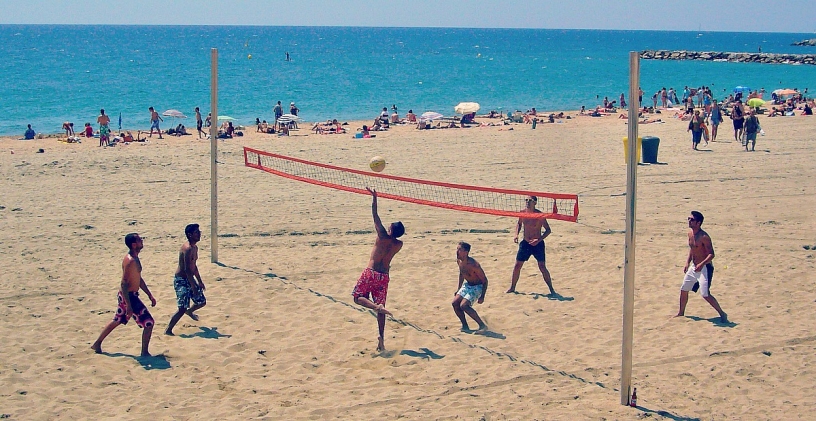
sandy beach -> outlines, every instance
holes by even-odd
[[[559,123],[419,131],[403,125],[369,139],[352,139],[352,135],[317,135],[304,128],[287,137],[259,134],[251,126],[244,137],[219,142],[219,263],[210,263],[210,143],[193,136],[154,138],[149,142],[101,149],[96,138],[69,145],[52,138],[34,141],[0,140],[0,338],[0,413],[12,420],[89,419],[306,419],[621,420],[645,418],[679,420],[808,419],[816,408],[816,334],[816,276],[816,174],[813,117],[759,118],[766,135],[758,138],[756,152],[744,152],[726,120],[716,141],[694,152],[685,122],[663,116],[664,122],[640,126],[640,135],[660,137],[659,164],[638,167],[636,287],[633,385],[638,388],[638,409],[619,405],[626,168],[621,138],[626,135],[626,123],[614,117],[576,117]],[[378,205],[383,222],[404,221],[404,247],[393,261],[387,306],[393,313],[386,326],[386,352],[376,352],[376,316],[353,303],[351,291],[367,261],[375,237],[368,196],[337,191],[277,177],[243,166],[242,146],[349,168],[366,169],[372,155],[388,159],[387,174],[472,185],[579,194],[580,215],[577,223],[551,222],[553,233],[547,240],[547,264],[560,299],[551,299],[533,260],[524,265],[516,294],[507,294],[517,246],[513,241],[515,220],[384,200]],[[125,246],[122,237],[131,231],[144,236],[143,277],[157,299],[151,358],[138,358],[141,330],[133,323],[117,328],[103,344],[104,354],[95,354],[89,347],[114,314]],[[687,249],[687,216],[692,209],[702,212],[716,252],[713,291],[731,321],[720,325],[715,311],[697,294],[691,294],[685,318],[675,318]],[[172,282],[186,223],[200,222],[203,234],[198,265],[207,288],[208,305],[199,311],[200,321],[183,318],[171,338],[162,333],[177,306]],[[484,304],[475,306],[492,330],[487,336],[462,333],[451,305],[458,278],[455,252],[457,241],[468,241],[491,282]]]

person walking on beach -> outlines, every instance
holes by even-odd
[[[142,266],[138,255],[143,248],[143,241],[137,233],[130,233],[125,236],[125,243],[130,250],[124,258],[122,264],[123,274],[118,295],[118,307],[112,321],[107,324],[91,348],[97,353],[102,353],[101,345],[105,338],[120,324],[127,324],[132,317],[138,326],[143,328],[142,338],[141,357],[150,356],[148,349],[153,327],[155,322],[148,310],[138,296],[139,288],[143,290],[151,300],[151,306],[155,307],[156,301],[141,276]]]
[[[716,99],[712,99],[712,106],[710,115],[712,128],[711,133],[711,142],[715,141],[717,136],[719,124],[723,121],[722,112],[718,103]]]
[[[743,133],[744,115],[744,111],[741,100],[737,100],[733,107],[730,117],[733,123],[735,141],[741,142],[741,138]]]
[[[755,151],[755,147],[757,134],[760,130],[760,124],[758,118],[754,109],[751,109],[748,117],[745,121],[744,128],[746,135],[745,145],[745,150],[749,152],[748,145],[751,142],[751,147],[750,151]]]
[[[473,303],[483,304],[488,285],[488,280],[480,264],[474,259],[468,256],[472,246],[465,242],[459,242],[456,251],[457,259],[457,263],[459,267],[459,280],[457,290],[455,297],[452,303],[453,310],[461,322],[463,332],[471,332],[466,320],[465,313],[478,323],[479,328],[476,332],[477,334],[487,331],[487,326],[472,307]]]
[[[386,231],[377,212],[377,192],[373,188],[365,187],[372,194],[372,213],[377,237],[369,259],[368,265],[362,273],[355,286],[352,293],[355,303],[372,310],[376,312],[377,316],[379,336],[377,350],[384,351],[384,335],[385,317],[392,314],[385,308],[388,286],[390,280],[389,273],[391,260],[401,250],[403,243],[399,238],[404,234],[405,230],[401,222],[393,222]]]
[[[688,219],[688,244],[690,249],[684,269],[685,275],[684,280],[681,286],[679,310],[675,317],[684,317],[689,291],[696,292],[699,288],[701,296],[720,314],[720,323],[728,323],[727,315],[721,308],[715,297],[710,294],[710,287],[713,276],[714,268],[711,262],[715,256],[712,241],[708,233],[700,228],[705,218],[699,211],[692,211]]]
[[[160,115],[156,112],[152,106],[148,108],[151,114],[151,126],[150,130],[149,137],[152,137],[153,132],[154,128],[158,133],[158,139],[162,139],[161,131],[159,125],[159,121],[163,121]]]
[[[690,131],[692,132],[692,146],[693,150],[698,150],[698,146],[702,138],[704,121],[700,114],[700,110],[695,110],[692,116],[688,126],[687,132]]]
[[[177,269],[174,276],[174,287],[177,297],[178,311],[173,315],[165,332],[166,335],[174,336],[172,330],[184,314],[197,321],[199,317],[193,313],[207,304],[204,292],[206,288],[202,280],[197,267],[198,249],[197,244],[201,238],[201,232],[198,224],[190,224],[185,227],[185,233],[187,240],[180,249]],[[190,308],[190,301],[194,303]]]
[[[195,107],[195,112],[196,122],[198,134],[201,140],[202,136],[207,134],[203,131],[203,122],[199,107]]]
[[[110,131],[109,125],[110,121],[109,116],[105,114],[105,110],[101,108],[100,113],[97,119],[99,125],[100,141],[99,146],[108,146]]]
[[[519,244],[519,248],[517,254],[510,287],[506,292],[509,293],[514,293],[524,263],[529,260],[530,256],[534,256],[538,262],[538,266],[547,285],[552,296],[557,295],[552,286],[550,274],[546,267],[545,250],[545,246],[544,239],[551,234],[550,226],[545,218],[526,218],[520,217],[517,223],[514,238],[514,242]],[[536,208],[537,200],[537,196],[528,196],[526,199],[526,212],[533,213],[542,213]],[[519,243],[519,235],[523,227],[523,238]],[[542,234],[542,228],[545,230]]]

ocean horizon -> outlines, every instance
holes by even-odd
[[[612,100],[628,92],[628,52],[648,49],[747,52],[813,54],[816,48],[789,45],[815,35],[806,33],[520,29],[327,27],[46,25],[0,25],[0,51],[6,59],[0,63],[5,83],[0,84],[0,135],[19,136],[30,123],[37,132],[58,133],[64,120],[74,122],[77,131],[87,122],[95,124],[99,109],[104,108],[117,129],[120,113],[124,129],[149,129],[149,107],[180,110],[189,117],[180,122],[194,127],[194,107],[200,107],[205,117],[210,107],[210,48],[219,49],[219,114],[234,117],[238,124],[251,125],[257,118],[271,120],[274,102],[296,103],[304,120],[373,120],[383,107],[397,106],[401,115],[411,109],[416,113],[435,111],[452,116],[454,105],[465,100],[481,103],[480,113],[535,108],[543,112],[598,106],[606,95]],[[718,99],[728,95],[738,85],[754,89],[805,88],[816,79],[816,66],[721,62],[641,60],[641,85],[647,98],[661,87],[710,86]],[[165,118],[164,129],[178,123],[171,118]]]

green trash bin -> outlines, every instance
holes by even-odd
[[[658,151],[660,140],[658,137],[650,136],[644,136],[642,139],[642,159],[644,163],[654,164],[658,163]]]

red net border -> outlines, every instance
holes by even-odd
[[[570,222],[576,222],[579,215],[578,196],[574,194],[566,194],[528,191],[464,185],[403,177],[335,166],[272,153],[247,147],[243,147],[245,166],[261,170],[278,176],[311,184],[359,194],[370,195],[367,190],[317,180],[287,173],[263,166],[260,161],[260,156],[266,156],[314,166],[366,176],[405,182],[464,190],[519,195],[530,195],[542,198],[548,198],[553,200],[553,209],[539,213],[532,213],[521,211],[506,211],[442,203],[381,192],[378,192],[378,197],[388,199],[454,210],[499,216],[518,217],[533,219],[552,219]],[[557,207],[557,200],[573,201],[572,214],[560,213]],[[248,153],[258,154],[258,162],[249,161]]]

